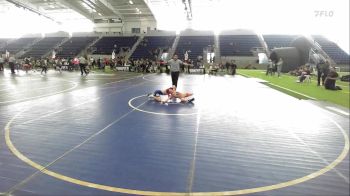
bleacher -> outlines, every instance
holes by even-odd
[[[20,38],[14,41],[13,41],[4,47],[0,49],[0,53],[5,53],[7,49],[7,51],[11,54],[15,54],[26,47],[34,42],[37,38]]]
[[[179,54],[178,55],[180,59],[184,59],[184,55],[186,51],[191,51],[189,52],[188,53],[189,59],[196,60],[198,56],[203,56],[203,49],[209,46],[214,46],[214,36],[180,36],[178,44],[176,50],[175,54]]]
[[[271,50],[275,48],[288,47],[290,47],[291,42],[299,36],[295,35],[263,35],[263,37],[269,49]]]
[[[251,51],[250,50],[254,47],[262,47],[257,36],[258,35],[221,35],[219,36],[220,44],[220,50],[221,56],[251,56],[253,55]]]
[[[137,47],[136,49],[131,56],[131,58],[138,59],[143,58],[154,59],[154,55],[158,55],[158,53],[154,51],[158,49],[160,49],[165,50],[171,47],[174,41],[175,37],[176,36],[147,36],[143,38],[143,39]],[[160,50],[157,51],[160,52]]]
[[[46,37],[36,43],[27,51],[21,56],[22,58],[27,57],[32,57],[39,58],[44,55],[51,50],[58,44],[63,41],[66,37]]]
[[[99,37],[73,37],[60,46],[57,52],[56,56],[62,58],[72,58],[79,54],[80,52],[95,40]]]
[[[322,36],[318,35],[313,35],[314,40],[318,43],[321,47],[337,64],[349,64],[349,54],[348,54],[344,51],[335,43]]]
[[[92,53],[95,54],[104,54],[106,55],[111,54],[115,49],[115,53],[119,53],[120,49],[123,48],[132,48],[132,47],[138,39],[138,37],[136,36],[128,36],[130,37],[124,36],[126,37],[105,37],[101,38],[98,42],[93,45],[93,48],[97,49]]]

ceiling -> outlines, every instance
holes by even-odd
[[[154,16],[149,7],[146,1],[142,0],[0,0],[0,12],[10,8],[11,6],[15,6],[23,8],[34,12],[57,22],[63,22],[66,20],[72,20],[76,18],[80,18],[84,17],[92,21],[104,19],[111,19],[111,21],[132,20],[155,20]]]
[[[103,20],[108,20],[112,22],[143,20],[163,21],[164,23],[175,22],[191,21],[194,16],[199,17],[198,11],[205,7],[206,8],[211,7],[216,3],[220,2],[222,0],[0,0],[0,12],[14,6],[23,8],[60,23],[70,20],[81,18],[86,18],[93,22],[97,23]]]

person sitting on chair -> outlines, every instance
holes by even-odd
[[[304,82],[305,79],[309,77],[310,79],[310,73],[311,75],[310,69],[309,69],[306,67],[305,66],[301,72],[301,74],[302,75],[298,76],[298,78],[297,82],[300,83]]]

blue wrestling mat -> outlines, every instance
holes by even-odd
[[[196,99],[194,104],[171,104],[165,105],[151,100],[145,95],[155,90],[168,88],[171,83],[170,76],[164,74],[139,76],[126,73],[113,76],[91,75],[83,79],[73,75],[43,79],[38,77],[1,78],[0,95],[0,124],[2,128],[0,143],[0,193],[14,195],[236,195],[240,194],[259,195],[349,195],[349,117],[329,112],[309,102],[293,98],[248,78],[237,76],[220,77],[204,75],[180,75],[178,90],[194,93]],[[28,80],[31,84],[31,90],[28,90]]]

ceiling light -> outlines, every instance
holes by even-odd
[[[136,8],[137,11],[140,11],[138,10],[140,9]]]
[[[96,10],[94,9],[92,9],[92,12],[96,12]]]
[[[102,14],[100,13],[97,14],[100,16],[102,16]]]
[[[132,0],[129,0],[129,4],[132,4],[130,5],[134,4]]]
[[[143,12],[139,11],[139,15],[140,14]]]

